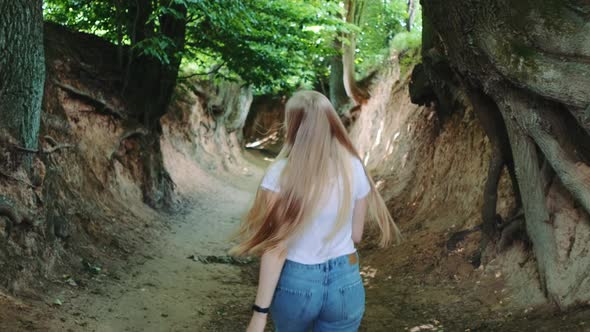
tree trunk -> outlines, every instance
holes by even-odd
[[[588,37],[590,33],[590,3],[582,0],[555,1],[497,0],[490,1],[462,0],[449,2],[423,0],[424,21],[430,24],[424,31],[423,60],[434,90],[446,91],[465,89],[456,82],[465,82],[491,97],[493,101],[487,108],[499,108],[508,135],[516,176],[524,210],[526,230],[534,252],[542,285],[549,300],[564,309],[590,300],[590,160],[590,116],[587,109],[590,104],[590,45]],[[480,116],[480,120],[494,147],[496,163],[491,166],[486,191],[493,192],[497,180],[498,156],[504,144],[497,144],[497,130],[486,130],[495,121]],[[487,197],[485,218],[491,218],[494,194]],[[436,93],[439,105],[448,105],[453,102],[439,100],[458,93]],[[449,71],[441,71],[446,65]]]
[[[40,123],[40,117],[45,75],[45,70],[43,40],[42,0],[15,1],[7,0],[0,0],[0,128],[5,129],[12,135],[16,137],[25,148],[36,149]]]
[[[466,93],[470,100],[476,114],[489,140],[492,147],[492,154],[488,171],[488,175],[484,190],[484,201],[482,209],[482,234],[481,251],[485,249],[489,241],[496,241],[499,237],[499,227],[503,222],[502,218],[496,212],[498,185],[505,165],[512,177],[513,190],[517,203],[517,207],[521,206],[520,199],[520,192],[515,174],[514,163],[508,135],[501,113],[493,100],[482,92],[472,87],[465,87]]]
[[[408,32],[412,32],[412,26],[414,23],[415,16],[416,12],[416,7],[417,5],[416,0],[408,0],[408,18],[406,22],[406,28]]]
[[[170,47],[166,52],[170,63],[166,64],[153,57],[142,55],[133,54],[129,65],[130,80],[127,84],[128,88],[125,93],[130,100],[130,104],[133,108],[134,117],[145,126],[151,129],[157,127],[160,118],[165,114],[175,87],[181,59],[177,54],[184,49],[186,25],[185,19],[178,19],[171,15],[162,15],[159,24],[160,33],[174,41],[174,47]],[[151,5],[150,1],[146,0],[141,2],[136,12],[136,21],[130,34],[135,37],[134,45],[146,39],[154,37],[153,24],[148,22]],[[186,15],[186,8],[181,5],[174,5],[173,9]]]
[[[347,95],[358,105],[364,104],[370,97],[369,92],[361,88],[356,84],[354,60],[356,47],[356,36],[354,32],[347,35],[349,42],[345,42],[342,48],[343,78],[344,85]],[[364,0],[346,0],[346,7],[347,12],[346,17],[346,22],[349,23],[359,25],[364,5]]]
[[[330,100],[337,111],[341,113],[343,107],[348,101],[348,97],[345,88],[343,79],[344,77],[343,64],[342,59],[342,55],[339,54],[334,56],[330,59],[330,73],[329,94]],[[340,52],[342,45],[340,41],[334,41],[334,48]]]
[[[590,190],[590,167],[576,160],[565,147],[569,146],[558,141],[567,139],[567,134],[559,116],[555,116],[554,104],[518,91],[499,89],[497,99],[507,123],[516,158],[516,168],[522,192],[528,193],[523,199],[527,231],[531,238],[541,277],[549,298],[560,307],[565,308],[579,301],[586,301],[590,294],[589,270],[590,266],[590,258],[587,254],[589,234],[588,201]],[[549,178],[541,171],[539,150],[555,171],[557,178]],[[576,207],[575,198],[582,207]],[[576,243],[579,247],[573,250]]]
[[[142,189],[144,202],[155,209],[171,209],[173,205],[172,196],[174,191],[175,185],[164,166],[163,156],[161,150],[160,142],[161,128],[160,131],[151,133],[140,137],[141,161],[143,174]]]
[[[546,205],[545,191],[544,184],[548,181],[543,176],[539,162],[539,158],[535,143],[532,139],[522,132],[513,117],[514,112],[522,111],[528,107],[513,95],[508,95],[506,98],[498,101],[507,126],[510,139],[518,167],[516,168],[517,176],[519,180],[520,189],[524,194],[523,201],[526,218],[526,225],[527,231],[533,243],[533,249],[538,262],[539,272],[546,294],[551,296],[551,271],[556,269],[557,247],[551,217]]]
[[[160,17],[159,24],[160,33],[174,41],[174,47],[170,47],[166,52],[170,63],[166,64],[155,58],[143,55],[138,55],[131,49],[130,61],[128,65],[125,92],[132,114],[132,118],[139,122],[148,130],[148,134],[141,137],[141,147],[146,150],[142,153],[144,172],[143,194],[145,202],[154,207],[163,207],[171,205],[171,197],[173,185],[171,179],[164,166],[159,143],[161,132],[160,118],[166,113],[175,87],[181,60],[179,53],[184,49],[186,26],[186,20],[177,18],[172,15],[165,14]],[[139,0],[133,10],[130,34],[134,45],[146,39],[154,37],[153,24],[148,21],[152,9],[150,0]],[[172,8],[186,16],[186,7],[175,3]]]

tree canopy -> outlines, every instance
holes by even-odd
[[[68,26],[76,30],[95,34],[123,47],[131,47],[142,55],[154,58],[164,64],[172,62],[171,56],[182,60],[180,78],[191,76],[208,76],[230,80],[241,80],[252,85],[262,92],[273,92],[286,91],[302,86],[314,86],[320,77],[326,77],[328,73],[328,57],[338,54],[339,50],[333,48],[333,39],[350,31],[359,31],[357,63],[362,64],[359,69],[364,72],[383,59],[395,35],[404,30],[408,13],[406,0],[369,1],[359,28],[343,21],[344,14],[343,2],[326,0],[246,0],[242,1],[196,0],[144,0],[133,2],[118,0],[81,1],[77,0],[47,0],[44,4],[44,19]],[[184,21],[186,25],[185,43],[180,50],[170,36],[163,33],[163,19],[167,15]],[[142,18],[151,26],[141,39],[135,25]]]
[[[367,72],[380,65],[389,54],[392,48],[401,51],[408,49],[416,49],[420,47],[422,26],[420,7],[416,4],[416,13],[413,14],[415,18],[409,19],[408,0],[392,0],[390,1],[366,1],[365,7],[361,16],[359,24],[360,32],[357,37],[357,54],[355,60],[358,66],[357,70],[362,74]]]

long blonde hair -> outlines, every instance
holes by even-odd
[[[349,219],[353,202],[352,191],[352,170],[351,157],[360,158],[335,110],[328,99],[320,93],[313,91],[301,91],[294,94],[288,101],[285,108],[286,141],[276,160],[287,160],[279,179],[280,192],[271,194],[259,186],[253,205],[245,216],[235,237],[240,243],[229,251],[233,255],[253,254],[259,255],[283,242],[301,231],[313,218],[314,213],[318,211],[322,196],[329,187],[328,182],[336,173],[342,180],[342,198],[335,226],[328,239],[335,235],[338,231]],[[365,169],[371,188],[368,198],[368,207],[371,218],[376,222],[381,232],[380,246],[388,246],[394,237],[399,241],[400,233],[373,181]]]

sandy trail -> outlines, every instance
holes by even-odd
[[[206,264],[186,258],[192,255],[226,255],[230,245],[226,238],[235,228],[243,211],[247,208],[261,173],[260,167],[251,165],[244,176],[227,176],[222,180],[192,165],[177,165],[180,171],[175,179],[181,191],[192,190],[188,196],[187,209],[184,214],[175,215],[165,222],[170,225],[170,231],[164,231],[160,239],[146,247],[145,253],[131,253],[139,259],[138,264],[122,274],[118,280],[106,280],[104,286],[90,293],[81,294],[76,298],[66,299],[60,315],[52,321],[53,331],[200,331],[211,330],[206,324],[213,319],[217,320],[232,308],[220,308],[224,302],[242,303],[242,299],[250,298],[255,294],[252,285],[241,281],[240,267],[227,264]]]
[[[146,244],[144,250],[131,253],[130,265],[114,271],[117,277],[94,278],[88,291],[72,291],[63,296],[64,304],[53,311],[57,315],[51,322],[49,331],[94,331],[98,332],[127,331],[244,331],[250,312],[248,307],[255,294],[256,263],[243,267],[226,264],[206,264],[186,258],[192,255],[206,255],[225,256],[230,245],[226,238],[238,224],[240,216],[247,207],[262,174],[262,158],[255,160],[256,165],[248,165],[241,175],[235,170],[220,177],[214,176],[186,158],[177,155],[170,159],[176,162],[170,167],[179,191],[188,201],[185,213],[172,216],[161,222],[169,228],[162,227],[161,237]],[[418,268],[425,263],[418,261],[396,271],[387,270],[392,258],[404,253],[398,247],[397,255],[388,250],[377,254],[377,249],[361,250],[361,267],[365,272],[377,267],[381,272],[374,276],[364,275],[367,291],[367,309],[360,331],[406,331],[425,326],[421,331],[587,331],[588,309],[561,315],[540,311],[531,316],[512,316],[516,312],[499,311],[494,298],[503,289],[502,282],[492,275],[489,284],[483,276],[465,280],[447,280],[431,272],[431,278]],[[480,299],[487,299],[493,303],[483,305]],[[487,287],[476,287],[479,281]]]

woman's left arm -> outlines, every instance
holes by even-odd
[[[264,308],[270,307],[274,293],[276,287],[284,264],[286,259],[286,249],[283,244],[264,253],[261,258],[258,287],[255,303],[257,306]],[[264,331],[268,314],[254,312],[248,327],[247,332],[260,332]]]

